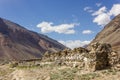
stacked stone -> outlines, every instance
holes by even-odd
[[[119,59],[118,53],[113,51],[113,53],[112,51],[109,55],[109,63],[111,67],[115,66],[117,63],[118,65]]]
[[[48,61],[55,62],[55,64],[64,65],[66,62],[66,65],[69,65],[69,62],[75,62],[75,64],[77,63],[81,63],[78,65],[84,65],[83,67],[87,70],[93,71],[98,70],[104,69],[108,67],[114,67],[116,64],[119,68],[120,66],[120,65],[118,65],[119,60],[118,55],[118,53],[112,51],[112,48],[110,44],[105,43],[101,43],[97,42],[98,43],[94,43],[91,45],[91,49],[89,52],[87,49],[83,48],[79,47],[81,48],[76,48],[72,50],[70,49],[65,49],[65,50],[54,53],[51,53],[47,52],[44,54],[43,61]]]
[[[98,70],[107,68],[109,65],[109,59],[108,55],[110,54],[112,49],[110,45],[110,44],[103,43],[99,45],[96,51],[96,69]]]
[[[90,52],[87,56],[88,56],[88,59],[89,63],[88,61],[89,70],[94,70],[92,71],[96,70],[99,70],[107,68],[109,65],[109,59],[108,55],[110,54],[112,49],[111,48],[110,44],[102,43],[97,43],[99,42],[92,44],[91,47],[92,48]]]

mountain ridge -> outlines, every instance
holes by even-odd
[[[28,30],[25,28],[21,26],[20,25],[8,20],[1,18],[0,19],[0,56],[1,54],[0,59],[14,59],[16,60],[23,59],[40,58],[43,54],[44,53],[47,51],[51,52],[55,52],[60,50],[64,50],[62,49],[67,48],[65,46],[61,44],[57,41],[46,36],[47,35],[39,34],[38,33]]]

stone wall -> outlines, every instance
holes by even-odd
[[[112,48],[110,44],[104,43],[100,43],[96,42],[98,43],[91,44],[90,50],[84,49],[86,48],[81,48],[81,47],[73,49],[74,50],[69,49],[65,49],[65,50],[54,53],[52,53],[46,52],[42,58],[43,59],[39,59],[25,60],[17,62],[19,63],[18,65],[22,66],[27,65],[25,66],[30,65],[28,66],[33,65],[39,65],[37,64],[41,65],[48,64],[58,65],[63,66],[61,65],[67,66],[80,68],[84,69],[88,71],[92,71],[104,69],[109,68],[116,68],[120,67],[119,63],[120,61],[118,60],[120,60],[118,56],[118,53],[117,53],[113,51],[112,52]]]

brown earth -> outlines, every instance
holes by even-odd
[[[54,66],[50,65],[46,66],[39,68],[41,67],[23,68],[9,68],[8,65],[3,65],[5,66],[0,66],[0,80],[120,80],[119,77],[120,79],[120,71],[116,71],[111,69],[109,69],[93,72],[89,72],[81,70],[82,69],[73,68],[66,66],[58,66],[52,65]]]

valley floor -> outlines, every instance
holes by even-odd
[[[89,72],[82,69],[74,68],[66,66],[62,66],[50,65],[39,66],[27,67],[23,66],[25,67],[20,67],[10,68],[9,65],[4,65],[0,66],[0,80],[120,80],[120,71],[116,71],[111,69],[102,70],[93,72]]]

